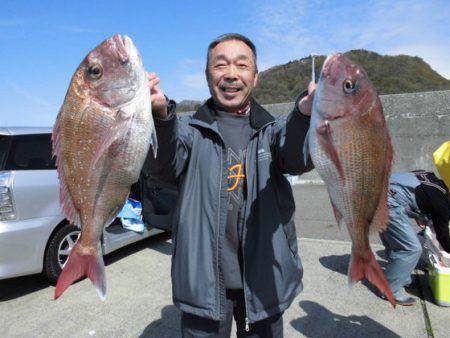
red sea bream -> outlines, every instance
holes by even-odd
[[[380,290],[394,306],[395,301],[385,276],[374,256],[369,245],[369,230],[373,229],[381,231],[386,228],[388,219],[387,199],[388,189],[388,180],[392,166],[393,151],[380,100],[364,69],[341,54],[335,54],[326,58],[315,94],[312,111],[311,124],[308,139],[311,156],[316,169],[326,184],[337,222],[344,221],[352,240],[352,250],[348,276],[350,285],[366,278]]]
[[[73,282],[85,276],[89,277],[103,300],[106,296],[106,280],[100,242],[104,227],[111,223],[123,206],[127,198],[132,184],[137,181],[150,145],[156,154],[157,145],[151,107],[147,75],[138,52],[131,39],[126,36],[115,35],[100,44],[87,55],[74,73],[63,104],[58,115],[53,132],[53,151],[56,158],[57,168],[61,185],[60,192],[60,199],[63,211],[69,221],[81,227],[81,234],[66,263],[58,280],[55,292],[55,299],[59,297]]]

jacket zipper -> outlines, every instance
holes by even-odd
[[[219,260],[219,244],[220,230],[221,202],[222,181],[223,171],[223,149],[221,146],[220,153],[220,161],[222,169],[221,171],[220,169],[219,190],[218,212],[217,230],[216,247],[216,258],[217,256],[216,263],[217,279],[218,283],[218,301],[219,309],[218,313],[220,318],[221,308],[221,285],[220,281]]]
[[[243,260],[242,258],[243,270],[243,288],[245,308],[245,331],[248,332],[250,331],[249,325],[250,323],[248,316],[247,297],[246,298],[245,283],[245,251],[244,249],[245,245],[245,240],[244,236],[245,230],[244,224],[242,224],[242,237],[243,235],[242,242],[242,252]],[[247,146],[245,154],[245,166],[244,170],[247,183],[247,199],[249,195],[248,186],[248,177],[247,173],[248,165],[248,146]],[[246,209],[248,201],[246,199],[246,202],[244,208],[244,215],[242,219],[243,220],[245,219],[246,215]],[[263,127],[258,130],[258,132],[268,125],[273,123],[272,122],[265,124]],[[257,159],[258,154],[256,151],[256,164],[258,160],[258,157]],[[249,143],[253,141],[254,135],[253,135],[250,142]]]
[[[241,214],[242,226],[242,255],[243,277],[243,292],[244,296],[245,314],[245,331],[248,332],[250,331],[249,324],[248,312],[247,307],[247,300],[245,286],[245,248],[244,250],[245,244],[245,240],[244,236],[245,230],[245,226],[243,220],[245,219],[246,213],[246,206],[248,201],[246,199],[244,207],[244,213],[243,218]],[[247,174],[248,158],[248,146],[247,146],[245,154],[245,166],[244,171],[247,183],[247,199],[248,197],[248,178]]]

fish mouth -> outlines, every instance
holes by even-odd
[[[121,64],[125,65],[129,63],[130,59],[129,54],[130,49],[131,39],[125,35],[123,37],[119,34],[115,34],[112,38],[115,47],[117,52],[117,56]]]
[[[128,56],[128,59],[130,63],[139,68],[142,68],[143,66],[142,58],[139,52],[135,46],[131,38],[124,34],[121,38],[123,46]]]
[[[331,74],[333,64],[336,64],[334,63],[344,55],[341,53],[334,53],[336,54],[329,55],[324,62],[322,72],[322,76],[327,77]]]
[[[121,37],[122,43],[124,47],[124,48],[127,52],[131,52],[130,51],[133,45],[132,40],[126,35],[120,36],[119,34],[119,37]]]

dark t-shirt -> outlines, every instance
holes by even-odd
[[[224,278],[226,288],[231,289],[238,289],[242,288],[242,274],[241,269],[242,253],[240,245],[242,230],[242,226],[240,218],[246,194],[245,159],[245,151],[253,131],[250,125],[249,115],[239,115],[231,113],[216,111],[216,117],[218,127],[227,149],[227,154],[224,165],[224,169],[228,174],[228,193],[229,191],[227,220],[225,232],[225,241],[223,245],[221,268]]]

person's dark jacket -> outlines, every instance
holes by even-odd
[[[227,173],[223,168],[223,160],[226,155],[226,149],[219,131],[210,99],[191,117],[177,118],[172,105],[167,119],[155,119],[159,149],[156,160],[156,177],[163,180],[179,182],[180,194],[173,220],[172,290],[174,304],[182,311],[215,320],[225,320],[225,288],[219,265],[226,223],[228,194],[227,189]],[[303,268],[297,250],[297,239],[294,222],[295,204],[290,184],[283,174],[298,175],[312,169],[310,157],[304,164],[303,145],[309,126],[309,118],[303,115],[296,109],[284,120],[277,120],[252,99],[250,114],[250,123],[254,133],[247,147],[245,171],[247,188],[247,196],[240,221],[243,226],[242,242],[243,254],[243,283],[248,323],[252,323],[284,311],[302,289]]]
[[[450,230],[449,226],[450,216],[450,200],[449,191],[444,181],[437,178],[434,173],[421,170],[417,170],[413,172],[419,180],[422,183],[416,187],[415,191],[416,201],[421,212],[425,214],[431,218],[438,242],[446,252],[450,253]]]

